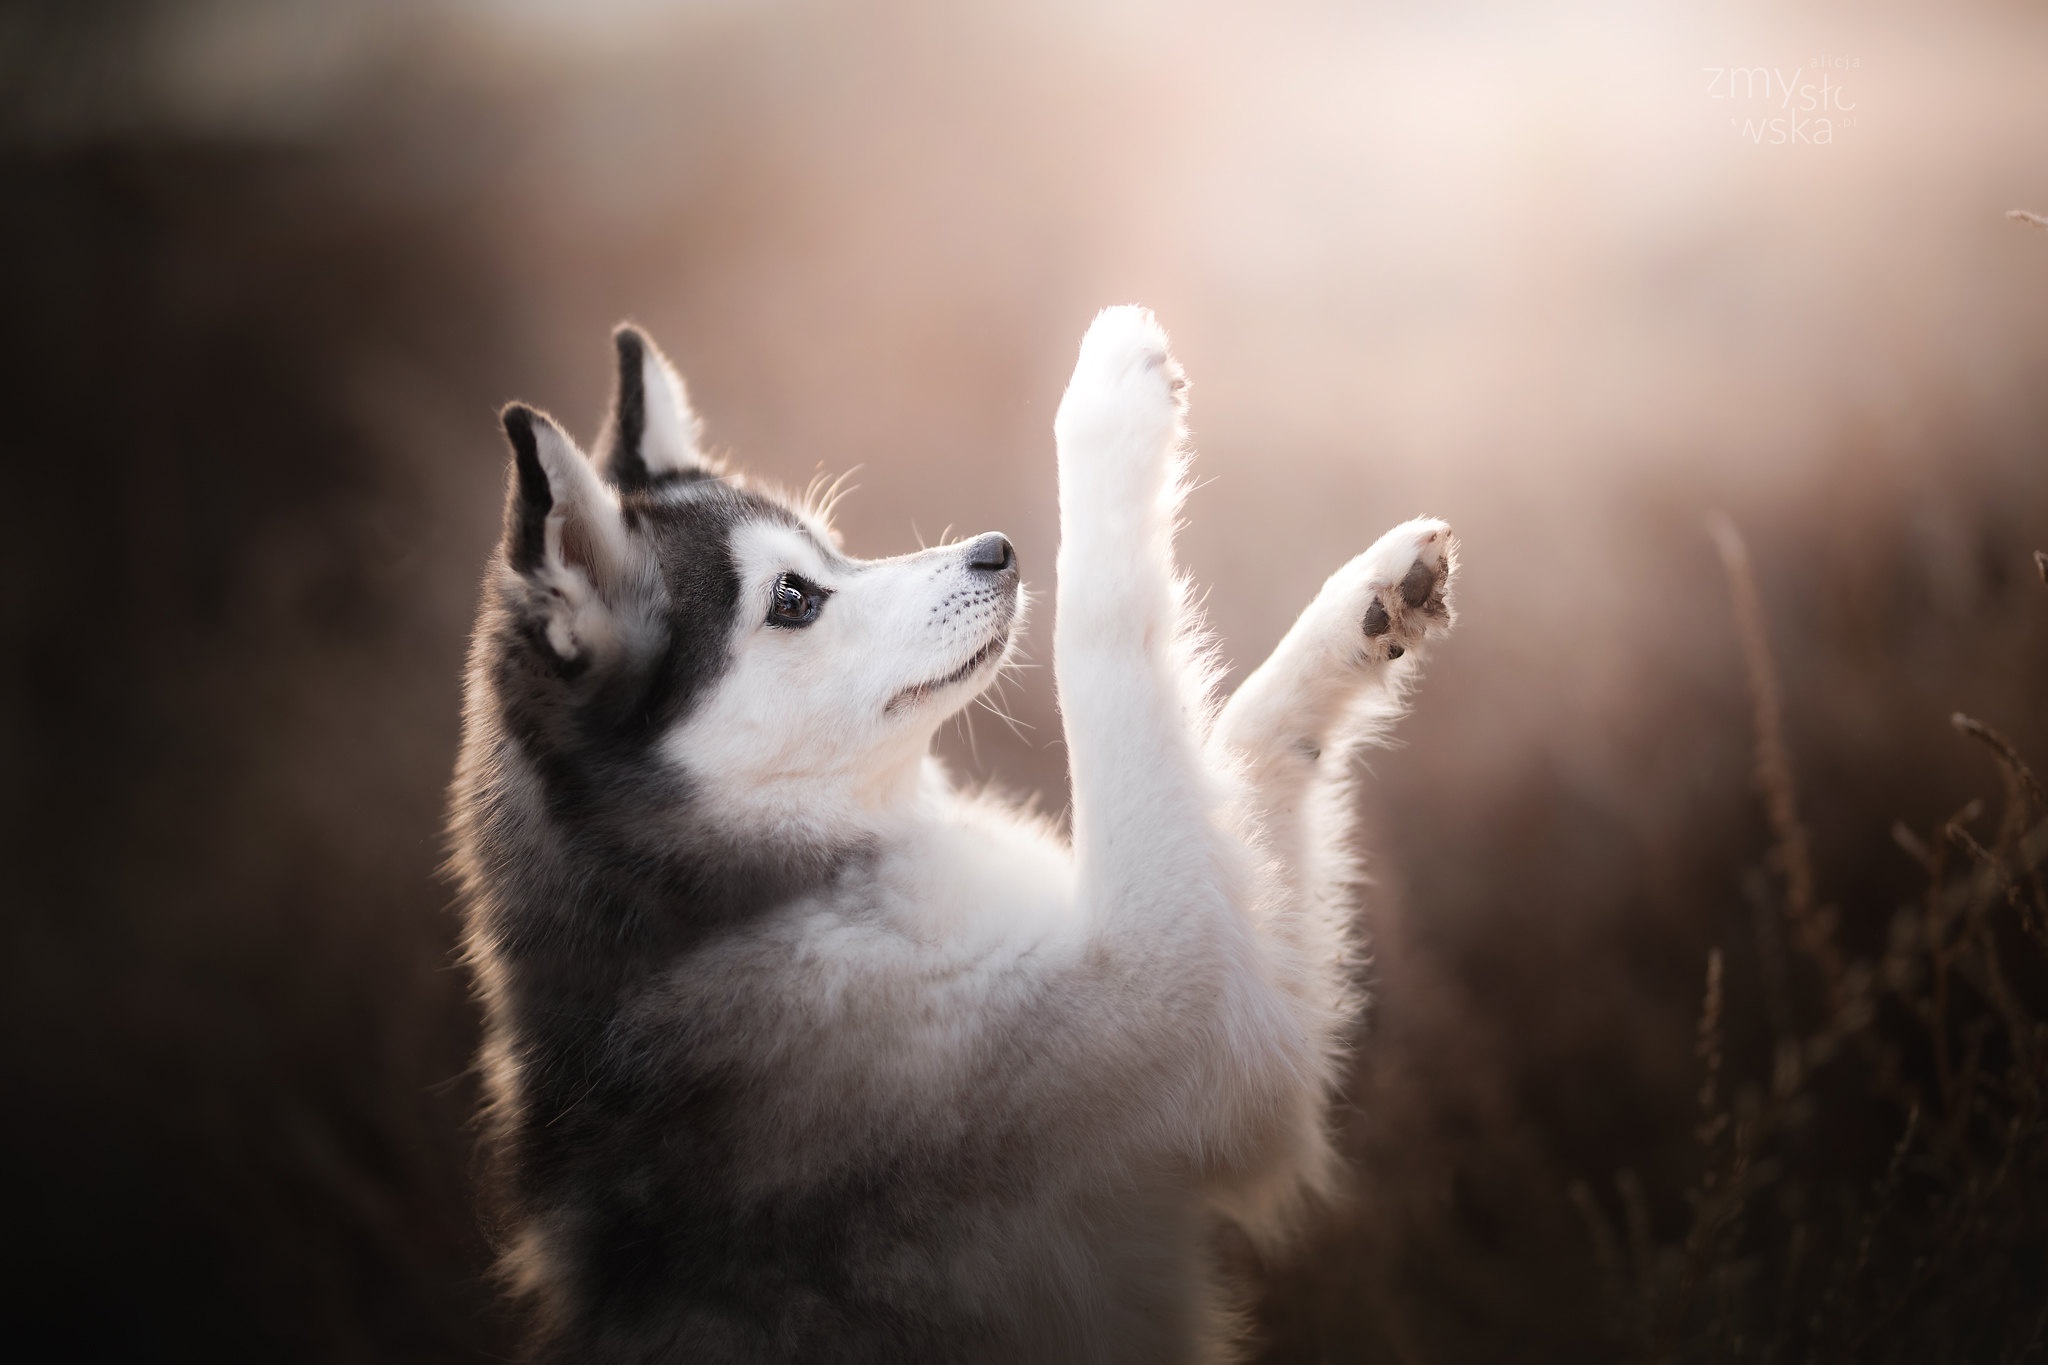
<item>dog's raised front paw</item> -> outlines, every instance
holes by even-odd
[[[1420,518],[1395,527],[1342,571],[1351,582],[1350,628],[1359,631],[1369,661],[1397,660],[1421,644],[1446,634],[1455,621],[1451,597],[1456,567],[1456,539],[1447,523],[1433,518]]]
[[[1123,305],[1101,311],[1083,339],[1077,364],[1054,422],[1063,484],[1085,482],[1093,495],[1115,501],[1150,500],[1164,490],[1170,465],[1181,436],[1180,422],[1185,406],[1185,381],[1168,348],[1166,335],[1148,309]]]

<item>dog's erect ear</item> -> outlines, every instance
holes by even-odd
[[[699,451],[700,423],[690,407],[684,383],[653,342],[632,325],[622,325],[613,333],[617,356],[617,388],[601,462],[607,477],[623,491],[641,489],[672,479],[699,479],[712,473]]]
[[[534,590],[532,600],[545,617],[548,641],[563,658],[572,659],[616,636],[618,618],[645,580],[643,557],[627,535],[615,492],[600,479],[593,465],[549,417],[523,404],[505,407],[501,418],[515,455],[506,509],[503,551],[507,565]]]
[[[615,495],[604,486],[590,463],[552,418],[517,402],[506,407],[500,416],[514,453],[512,485],[507,503],[504,547],[507,561],[521,575],[532,577],[554,570],[573,569],[599,584],[613,578],[621,562],[624,537]]]

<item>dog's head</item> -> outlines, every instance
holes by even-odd
[[[1023,609],[1016,558],[1007,539],[994,533],[896,558],[866,561],[846,554],[821,516],[800,503],[751,486],[703,457],[684,387],[661,353],[634,328],[616,332],[619,372],[613,415],[592,459],[545,415],[516,403],[503,413],[513,452],[504,536],[478,641],[472,709],[489,708],[499,734],[522,751],[558,812],[593,806],[624,814],[655,839],[676,820],[745,840],[766,832],[832,837],[911,796],[934,730],[990,684],[1006,658]]]

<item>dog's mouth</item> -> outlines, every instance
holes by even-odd
[[[1002,655],[1011,638],[1011,623],[1005,622],[989,640],[956,669],[946,675],[907,687],[895,694],[885,707],[885,714],[892,714],[900,710],[918,705],[933,694],[964,682]]]

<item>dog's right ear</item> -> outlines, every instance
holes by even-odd
[[[603,446],[602,466],[608,479],[622,491],[640,490],[669,480],[705,478],[715,474],[699,451],[700,424],[689,403],[684,382],[646,334],[628,324],[619,326],[613,334],[617,358],[617,381],[612,414]]]
[[[526,586],[530,605],[540,614],[549,645],[565,661],[587,656],[617,637],[619,619],[645,581],[643,556],[627,534],[616,495],[561,428],[544,414],[516,402],[503,410],[502,421],[513,452],[502,549],[505,562]]]

